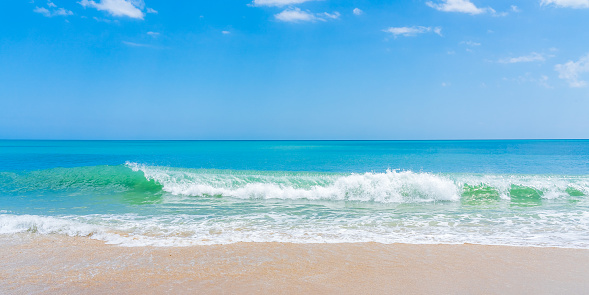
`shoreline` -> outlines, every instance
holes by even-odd
[[[474,245],[381,244],[377,243],[317,244],[263,243],[240,243],[224,245],[177,247],[122,247],[87,238],[52,235],[18,234],[0,236],[0,293],[7,294],[113,294],[190,294],[202,292],[209,294],[294,293],[383,294],[423,294],[427,293],[478,294],[581,294],[589,290],[589,250],[583,249]]]

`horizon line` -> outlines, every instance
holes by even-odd
[[[242,141],[520,141],[524,140],[537,141],[547,141],[570,140],[589,140],[589,138],[510,138],[468,139],[4,139],[0,138],[0,141],[237,141],[235,142]]]

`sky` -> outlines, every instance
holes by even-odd
[[[478,0],[337,1],[333,0],[227,0],[203,1],[134,0],[13,0],[0,2],[0,139],[384,139],[480,139],[589,138],[589,0],[532,0],[528,1]]]

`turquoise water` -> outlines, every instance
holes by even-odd
[[[462,243],[589,248],[589,140],[453,141],[13,141],[0,141],[0,235],[27,232],[87,237],[125,246],[177,246],[242,242],[276,242],[317,243],[351,242],[412,243]]]

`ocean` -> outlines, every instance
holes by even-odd
[[[0,235],[18,234],[81,236],[123,246],[182,246],[222,244],[244,242],[334,243],[365,242],[427,244],[475,244],[574,248],[589,249],[589,140],[487,140],[465,141],[64,141],[0,140]]]

